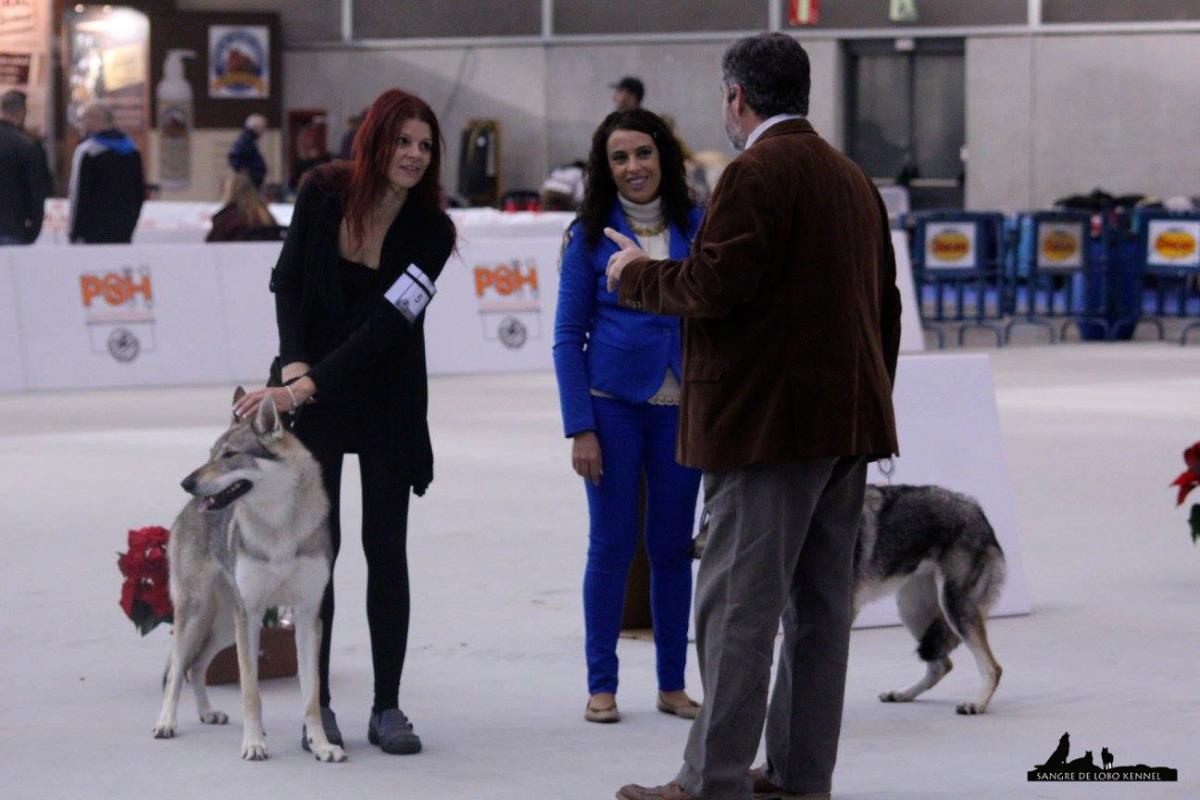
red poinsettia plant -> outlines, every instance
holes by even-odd
[[[1178,487],[1177,506],[1182,504],[1192,489],[1200,484],[1200,442],[1197,442],[1183,452],[1183,458],[1188,468],[1176,478],[1170,485]],[[1192,538],[1194,543],[1200,539],[1200,503],[1192,505],[1189,520]]]
[[[125,579],[121,589],[120,606],[144,637],[160,623],[173,623],[173,611],[168,586],[169,574],[166,548],[169,536],[168,530],[157,525],[128,531],[128,552],[118,554],[118,566]]]

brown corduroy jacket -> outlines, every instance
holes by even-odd
[[[886,211],[876,189],[860,168],[821,139],[805,119],[776,123],[727,167],[711,199],[691,255],[683,261],[638,259],[627,265],[620,280],[619,302],[630,307],[684,318],[684,374],[677,457],[685,465],[710,470],[854,455],[884,457],[898,452],[891,395],[900,337],[900,302]]]

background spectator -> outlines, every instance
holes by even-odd
[[[115,127],[112,111],[102,104],[96,103],[83,107],[78,122],[83,139],[77,147],[73,156],[69,191],[70,205],[70,241],[74,243],[127,243],[131,241],[146,193],[142,158],[133,141]]]
[[[365,110],[349,116],[347,120],[347,129],[343,134],[340,141],[337,157],[344,160],[351,160],[353,141],[356,134],[365,117]]]
[[[614,88],[613,101],[614,110],[628,110],[641,108],[645,94],[645,88],[643,83],[639,78],[632,76],[626,76],[614,84],[610,84],[610,88]]]
[[[296,192],[303,176],[312,167],[326,163],[331,160],[331,156],[324,146],[324,135],[318,136],[318,129],[310,124],[305,124],[299,130],[296,137],[296,150],[290,173],[288,189],[292,192]]]
[[[584,197],[586,164],[581,160],[553,168],[540,189],[540,200],[542,211],[571,211],[576,210]]]
[[[234,174],[227,179],[223,200],[224,206],[212,217],[212,226],[206,238],[207,242],[220,242],[274,239],[278,237],[279,225],[249,178],[241,174]]]
[[[258,140],[266,129],[267,121],[263,115],[255,113],[248,116],[243,129],[228,154],[228,162],[234,172],[246,174],[257,189],[261,189],[267,169],[265,161],[258,147]]]
[[[22,130],[25,114],[25,95],[13,89],[0,96],[0,244],[29,244],[36,240],[40,232],[44,215],[44,202],[48,187],[45,178],[45,159],[38,147]]]

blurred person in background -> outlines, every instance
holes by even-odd
[[[324,146],[324,136],[318,136],[319,128],[309,123],[300,128],[296,137],[296,150],[291,169],[288,188],[290,192],[295,192],[305,174],[312,168],[328,162],[333,158]]]
[[[605,288],[605,267],[617,248],[602,234],[606,226],[625,232],[661,258],[686,256],[703,214],[689,198],[679,143],[659,116],[643,109],[612,112],[595,132],[589,157],[587,188],[577,220],[569,227],[563,255],[555,329],[554,356],[565,434],[572,442],[572,467],[584,479],[590,522],[583,590],[588,691],[585,720],[600,723],[617,722],[618,644],[626,582],[637,541],[640,479],[646,474],[646,522],[644,536],[651,572],[651,601],[657,664],[658,710],[687,719],[695,718],[700,706],[686,694],[684,676],[692,582],[691,541],[700,472],[676,464],[675,447],[681,374],[680,320],[620,307],[615,294]]]
[[[249,178],[241,174],[233,174],[226,179],[223,206],[212,218],[210,231],[206,237],[206,242],[217,242],[265,240],[278,238],[279,225]]]
[[[352,156],[352,145],[358,129],[365,117],[366,110],[354,114],[347,118],[347,128],[341,138],[337,155],[337,158],[344,160],[350,160]]]
[[[0,96],[0,245],[33,243],[40,233],[44,217],[44,204],[48,189],[45,177],[45,156],[22,128],[25,118],[25,94],[11,89]]]
[[[267,170],[265,161],[258,146],[258,141],[266,129],[267,119],[261,114],[255,113],[248,116],[241,132],[226,157],[231,168],[236,173],[243,173],[249,177],[256,189],[261,189]]]
[[[633,76],[625,76],[614,84],[610,84],[610,88],[615,90],[612,98],[614,110],[629,110],[641,108],[645,97],[645,87],[641,79]]]
[[[554,167],[540,188],[540,202],[542,211],[575,211],[584,198],[586,180],[586,163],[581,160]]]
[[[38,163],[42,170],[47,196],[52,196],[54,192],[54,177],[51,170],[42,135],[40,129],[28,126],[27,105],[27,92],[15,89],[10,89],[0,96],[0,106],[4,105],[4,98],[8,96],[8,103],[12,109],[13,121],[17,128],[27,135],[37,148],[39,153]]]
[[[130,243],[136,227],[146,192],[142,158],[132,139],[116,128],[112,110],[100,103],[92,103],[83,107],[77,120],[82,138],[73,155],[69,189],[70,213],[69,236],[71,243]]]

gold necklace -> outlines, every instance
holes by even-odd
[[[647,226],[639,225],[627,216],[627,222],[632,230],[639,238],[652,237],[662,234],[666,228],[666,224],[665,220],[661,220],[653,225]]]

